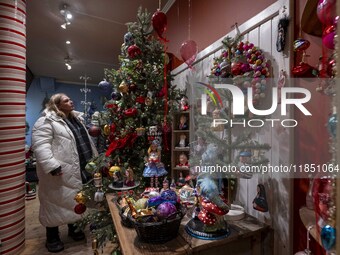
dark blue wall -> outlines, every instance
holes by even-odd
[[[54,94],[59,93],[64,93],[68,95],[73,101],[75,106],[75,110],[83,112],[84,110],[84,105],[80,103],[84,100],[84,92],[81,92],[80,89],[84,88],[84,85],[76,84],[69,84],[54,82],[54,80],[50,78],[37,78],[33,80],[33,81],[27,93],[26,104],[26,119],[30,127],[30,129],[26,137],[26,142],[29,146],[31,143],[31,133],[33,125],[40,115],[41,112],[44,108],[42,104],[43,100],[47,96],[48,98]],[[105,93],[96,86],[88,86],[90,85],[86,86],[92,91],[87,93],[87,102],[91,102],[94,101],[97,107],[97,110],[101,111],[103,109],[104,97],[109,98],[109,95]]]

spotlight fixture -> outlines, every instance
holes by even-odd
[[[67,70],[71,70],[72,68],[71,64],[72,60],[68,55],[64,60],[65,62],[65,64],[67,68]]]
[[[68,10],[68,6],[67,4],[63,4],[60,10],[60,14],[64,17],[64,21],[66,21],[60,26],[64,29],[66,29],[68,25],[72,24],[71,23],[71,20],[73,16],[71,12]]]
[[[68,44],[70,44],[72,43],[68,40],[67,39],[66,44],[70,45]]]

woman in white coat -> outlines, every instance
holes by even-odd
[[[81,113],[74,111],[73,101],[66,94],[56,94],[52,96],[47,104],[42,116],[36,122],[32,130],[32,147],[36,157],[36,163],[37,173],[39,180],[39,196],[40,204],[39,219],[42,225],[46,227],[46,246],[49,252],[58,252],[63,250],[64,246],[59,236],[59,231],[58,226],[68,224],[69,229],[68,234],[75,240],[81,240],[85,238],[84,233],[80,231],[76,232],[73,224],[82,218],[73,211],[76,204],[74,198],[84,184],[92,178],[90,174],[85,171],[85,165],[97,152],[85,127],[82,123]]]

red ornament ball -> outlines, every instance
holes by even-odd
[[[74,209],[74,212],[77,214],[81,214],[85,212],[86,210],[86,206],[83,204],[77,204]]]
[[[131,58],[135,58],[139,56],[142,52],[140,48],[136,45],[132,45],[128,47],[128,56]]]
[[[101,130],[100,127],[94,125],[90,127],[89,130],[89,134],[93,137],[97,137],[101,134]]]

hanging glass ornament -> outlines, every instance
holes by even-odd
[[[94,201],[97,202],[102,202],[104,199],[104,192],[100,189],[98,189],[95,193],[94,197]]]
[[[322,228],[321,233],[321,241],[324,248],[328,251],[334,246],[336,238],[336,229],[329,225],[326,225]]]
[[[328,125],[327,123],[328,130],[330,134],[333,138],[336,138],[337,121],[337,115],[336,113],[331,115],[330,116],[328,120]]]
[[[101,173],[100,173],[96,172],[98,173],[94,173],[94,177],[93,178],[94,182],[94,186],[98,188],[98,187],[102,187],[102,177]]]

